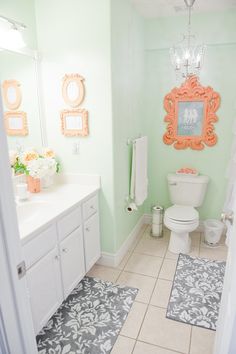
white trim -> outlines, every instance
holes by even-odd
[[[131,245],[135,242],[138,237],[142,227],[146,222],[145,223],[145,219],[146,221],[145,214],[140,217],[140,218],[135,226],[127,238],[116,253],[112,253],[102,252],[102,255],[98,261],[97,264],[107,266],[113,267],[117,267],[120,263],[130,248]]]

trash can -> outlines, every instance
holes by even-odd
[[[212,246],[217,245],[219,242],[223,231],[224,225],[223,223],[217,220],[213,219],[209,219],[204,221],[204,231],[205,243]]]
[[[155,237],[162,237],[163,235],[163,220],[164,208],[161,206],[153,206],[152,209],[152,224],[151,235]]]

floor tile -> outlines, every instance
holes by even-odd
[[[143,323],[138,339],[145,342],[162,347],[172,350],[187,354],[189,349],[191,330],[191,326],[165,318],[167,310],[152,306],[149,306],[148,310]]]
[[[159,257],[155,257],[147,255],[137,254],[139,253],[133,253],[129,259],[127,264],[126,265],[124,270],[144,275],[155,277],[157,277],[162,263],[163,259]]]
[[[164,260],[159,276],[159,278],[163,279],[170,280],[172,281],[174,277],[176,268],[177,261],[176,260],[168,259],[164,259]]]
[[[136,302],[134,302],[127,318],[121,330],[120,334],[128,337],[136,339],[138,335],[147,307],[147,305],[142,303]]]
[[[178,260],[179,254],[175,254],[167,250],[165,257],[165,258],[169,259]],[[190,251],[189,255],[193,257],[199,257],[199,247],[191,247],[191,251]]]
[[[226,261],[227,257],[227,252],[228,251],[217,248],[212,248],[200,247],[199,257],[215,260]]]
[[[131,255],[131,252],[127,252],[126,255],[125,255],[120,263],[116,268],[122,270],[123,270],[128,260]]]
[[[118,336],[118,337],[113,348],[111,352],[111,354],[132,354],[133,349],[135,344],[135,340],[133,339],[122,336]]]
[[[137,246],[135,247],[134,252],[144,254],[155,256],[157,256],[164,257],[167,249],[168,244],[165,242],[161,242],[156,238],[149,239],[145,238],[142,238],[139,242]]]
[[[121,284],[126,285],[132,287],[138,288],[139,290],[135,300],[140,302],[149,303],[150,299],[155,283],[156,279],[151,277],[146,276],[134,273],[124,272],[122,272],[117,281],[118,284]]]
[[[166,349],[152,345],[138,341],[137,340],[133,354],[178,354],[176,351],[174,352],[167,349]],[[201,354],[203,354],[202,352]]]
[[[94,265],[92,269],[87,273],[88,276],[100,278],[101,279],[107,281],[115,282],[119,276],[121,272],[120,270],[113,268],[103,266],[99,265]]]
[[[157,283],[154,290],[150,303],[152,305],[164,308],[167,308],[172,287],[172,282],[168,280],[158,279]]]
[[[190,235],[191,241],[191,245],[194,247],[198,247],[201,241],[201,233],[199,232],[192,232]]]
[[[190,350],[190,354],[198,354],[202,353],[207,354],[213,354],[213,348],[214,344],[215,332],[210,330],[204,329],[199,327],[193,326],[192,329],[191,345]]]

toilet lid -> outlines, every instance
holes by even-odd
[[[166,210],[166,216],[167,216],[171,219],[178,221],[190,221],[198,219],[199,215],[197,211],[197,210],[190,206],[175,205],[167,209]]]

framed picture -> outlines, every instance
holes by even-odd
[[[26,112],[18,111],[8,111],[4,113],[4,118],[7,135],[14,136],[24,136],[28,135],[28,131],[27,116]]]
[[[196,76],[191,76],[178,88],[174,88],[170,93],[165,96],[164,103],[164,107],[167,113],[164,121],[168,123],[166,132],[163,137],[164,143],[169,145],[174,144],[175,149],[182,149],[191,148],[197,150],[201,150],[206,146],[212,146],[216,144],[217,140],[217,136],[214,130],[214,124],[218,119],[216,112],[220,104],[220,95],[210,87],[205,87],[201,86]]]
[[[88,112],[84,109],[76,109],[74,110],[65,110],[61,111],[61,124],[62,134],[66,136],[86,136],[89,134],[88,123]]]

